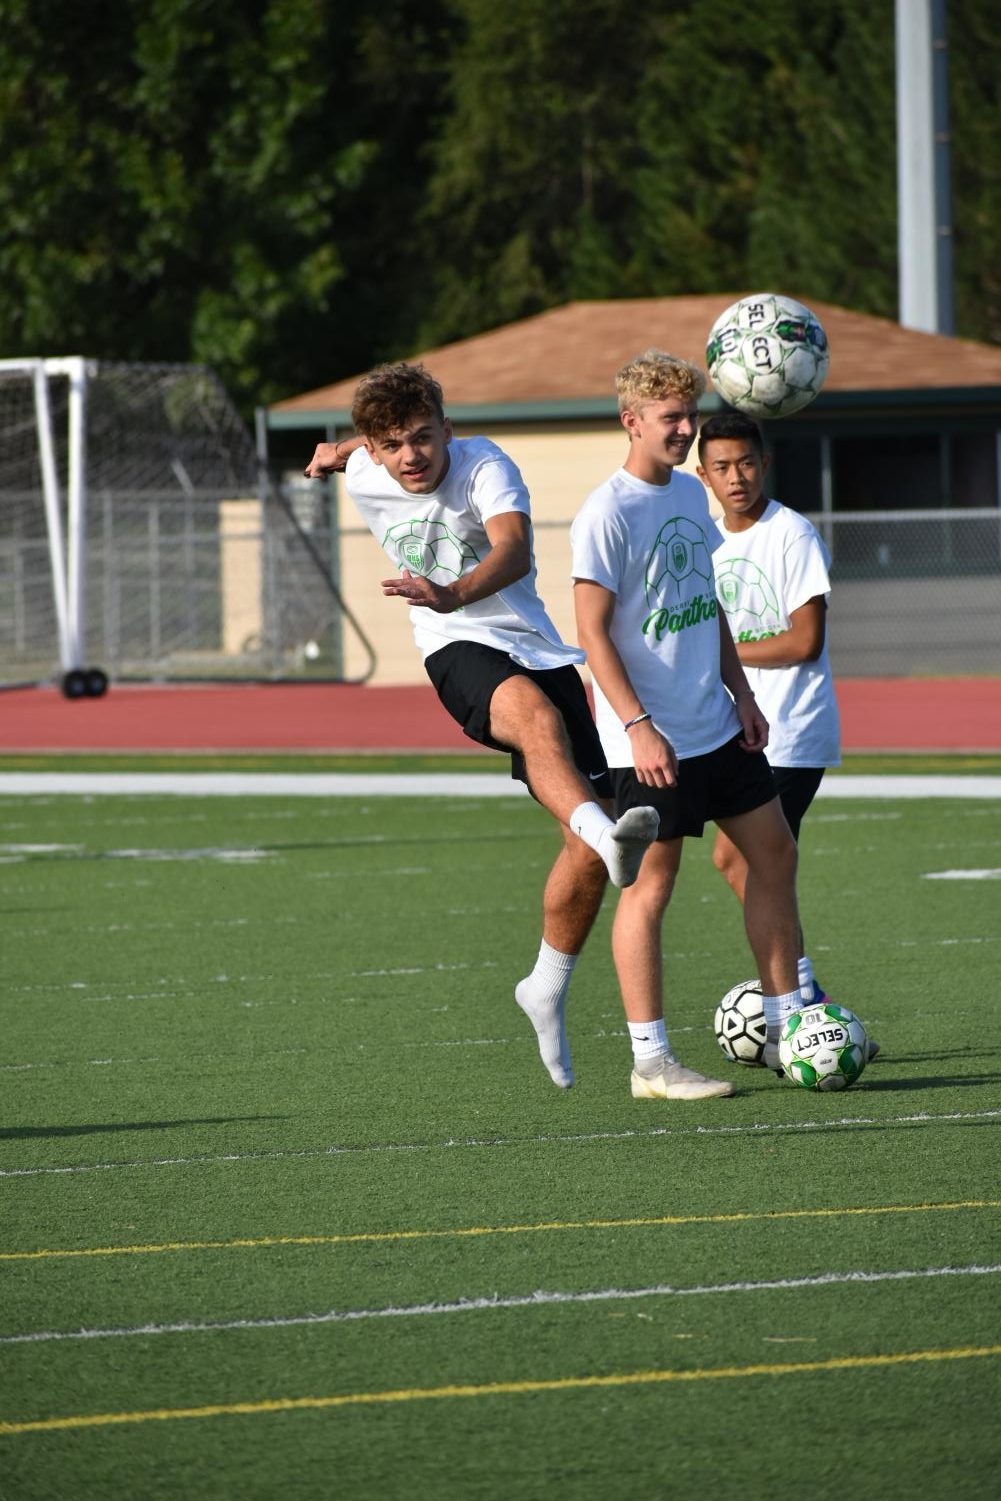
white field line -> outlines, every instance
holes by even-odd
[[[295,1315],[210,1321],[184,1321],[118,1327],[31,1331],[0,1336],[0,1346],[35,1343],[250,1330],[269,1330],[383,1319],[437,1316],[474,1312],[660,1298],[703,1296],[810,1289],[847,1284],[870,1284],[967,1276],[989,1276],[1001,1273],[1001,1264],[976,1265],[878,1271],[830,1271],[814,1276],[679,1287],[664,1283],[641,1288],[610,1288],[571,1292],[541,1289],[525,1295],[461,1298],[455,1301],[351,1310],[333,1310]]]
[[[265,1059],[306,1056],[313,1057],[343,1056],[343,1047],[304,1047],[245,1051],[234,1050],[199,1053],[186,1053],[180,1058],[168,1055],[44,1060],[0,1064],[0,1074],[43,1070],[143,1066],[192,1066],[224,1060],[240,1065],[260,1062]],[[442,1038],[407,1042],[404,1046],[406,1051],[493,1047],[523,1047],[534,1041],[534,1036],[522,1035],[516,1038],[503,1036]],[[624,1027],[598,1030],[589,1034],[591,1040],[624,1039],[629,1035]],[[239,1006],[248,1009],[269,1006],[300,1004],[294,997],[291,1001],[276,1002],[249,1000],[238,1001]],[[671,1027],[671,1035],[703,1033],[709,1030],[709,1023]],[[337,997],[339,1002],[356,1001],[357,997]],[[184,992],[186,999],[198,992]],[[448,1006],[431,1009],[438,1011],[448,1010]],[[356,1050],[361,1051],[365,1045],[357,1043]]]
[[[502,773],[355,774],[351,773],[120,773],[25,772],[0,774],[0,796],[135,794],[204,796],[353,797],[405,797],[436,796],[451,799],[467,798],[528,797],[527,788]],[[819,789],[818,798],[956,798],[1001,799],[1001,775],[838,775],[827,776]]]
[[[1001,1119],[1001,1109],[935,1114],[925,1112],[893,1117],[857,1116],[837,1119],[779,1123],[755,1122],[729,1126],[658,1127],[587,1133],[550,1133],[521,1137],[451,1138],[438,1141],[341,1145],[293,1150],[201,1155],[182,1157],[89,1162],[62,1166],[0,1169],[0,1179],[31,1178],[44,1175],[68,1175],[102,1171],[131,1170],[166,1167],[207,1166],[240,1162],[257,1162],[398,1153],[533,1147],[537,1145],[572,1145],[691,1136],[744,1136],[842,1130],[962,1124],[972,1121]]]

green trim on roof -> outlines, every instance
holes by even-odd
[[[616,419],[618,411],[615,396],[606,397],[488,404],[447,403],[447,415],[459,425],[476,424],[490,425],[507,423],[592,420],[598,418]],[[349,408],[326,408],[283,410],[267,409],[267,427],[274,430],[326,427],[352,427]],[[718,411],[723,404],[715,393],[709,393],[698,403],[702,412]]]
[[[971,386],[950,388],[916,388],[822,392],[808,410],[812,418],[840,412],[880,412],[890,408],[899,413],[961,407],[983,414],[995,411],[1001,417],[1001,386]],[[614,397],[572,399],[485,404],[448,403],[448,416],[458,424],[490,426],[516,423],[616,419],[617,405]],[[350,408],[344,407],[284,410],[272,408],[265,411],[269,431],[329,428],[351,430]],[[708,392],[699,403],[700,410],[706,414],[723,409],[723,403],[714,392]],[[806,412],[785,420],[799,423],[807,417]]]

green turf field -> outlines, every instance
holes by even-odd
[[[983,1499],[1001,1485],[1001,1184],[998,1171],[1001,801],[818,801],[804,825],[800,901],[822,984],[861,1014],[884,1051],[851,1092],[814,1096],[759,1070],[735,1070],[737,1097],[697,1104],[632,1102],[628,1047],[608,949],[611,897],[574,979],[570,1012],[578,1085],[565,1095],[550,1084],[511,989],[536,956],[540,889],[555,846],[551,823],[527,800],[86,797],[0,797],[3,931],[0,1288],[0,1495],[7,1501],[59,1498],[352,1501],[838,1497]],[[719,995],[751,972],[736,904],[710,866],[708,845],[689,844],[667,931],[669,1026],[683,1062],[726,1071],[710,1025]]]

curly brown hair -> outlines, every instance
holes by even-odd
[[[443,393],[440,385],[423,366],[399,362],[378,366],[362,379],[355,390],[351,410],[352,420],[357,432],[368,438],[378,439],[408,426],[416,418],[435,418],[444,421]]]

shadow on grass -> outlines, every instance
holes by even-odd
[[[61,1126],[31,1126],[0,1128],[0,1140],[71,1137],[93,1134],[130,1132],[171,1129],[205,1124],[209,1125],[270,1120],[284,1120],[290,1117],[274,1115],[253,1115],[249,1116],[192,1118],[162,1121],[84,1124]]]
[[[943,1062],[948,1059],[973,1059],[979,1057],[996,1058],[996,1050],[985,1047],[976,1049],[966,1046],[902,1053],[884,1051],[870,1066],[881,1068],[884,1063],[899,1064],[915,1064]]]
[[[859,1087],[867,1093],[910,1091],[948,1088],[952,1089],[970,1087],[997,1086],[1001,1075],[997,1074],[983,1074],[959,1077],[954,1075],[928,1076],[916,1076],[902,1079],[872,1078],[867,1071],[863,1082]]]
[[[14,856],[10,863],[79,863],[128,860],[140,862],[144,859],[167,863],[175,861],[213,861],[225,856],[243,856],[358,849],[392,849],[397,847],[469,844],[470,835],[464,831],[457,832],[382,835],[276,842],[263,842],[246,845],[235,844],[202,848],[166,846],[151,848],[94,850],[90,849],[26,852]],[[521,842],[537,838],[542,824],[524,831],[495,832],[490,835],[490,843]],[[43,912],[54,909],[38,908]]]

